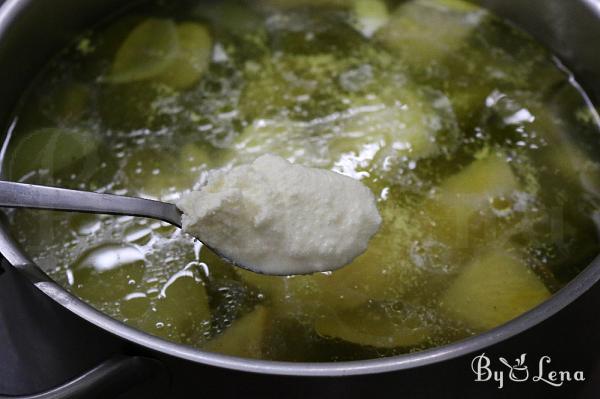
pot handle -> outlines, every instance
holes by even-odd
[[[118,355],[103,362],[92,369],[62,385],[45,392],[23,396],[0,396],[0,399],[76,399],[83,398],[88,399],[114,397],[127,392],[139,385],[152,382],[153,392],[163,397],[170,383],[170,379],[164,365],[159,360],[143,357]]]

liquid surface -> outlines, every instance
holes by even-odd
[[[293,361],[337,361],[389,356],[446,344],[502,324],[544,300],[578,274],[599,249],[595,216],[600,204],[600,164],[590,154],[599,153],[597,114],[548,53],[524,34],[473,5],[456,0],[369,1],[361,0],[265,0],[246,3],[229,0],[218,2],[183,1],[151,3],[130,11],[83,35],[50,63],[21,102],[3,165],[4,174],[12,180],[175,201],[188,189],[201,187],[209,170],[248,163],[267,152],[304,165],[329,169],[360,180],[375,193],[383,224],[364,254],[337,272],[285,278],[259,275],[234,268],[174,227],[141,218],[25,211],[10,214],[12,232],[32,257],[67,289],[118,320],[171,341],[238,356]]]

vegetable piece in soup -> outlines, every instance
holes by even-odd
[[[483,331],[497,326],[519,315],[545,300],[550,294],[548,290],[534,273],[521,261],[513,257],[508,251],[500,249],[492,249],[476,257],[470,264],[466,265],[441,298],[442,308],[446,310],[448,314],[463,321],[476,330]]]
[[[233,321],[233,324],[225,330],[222,334],[217,336],[207,343],[204,348],[211,351],[239,357],[255,358],[259,359],[263,357],[264,350],[263,346],[268,322],[268,312],[263,306],[258,306],[251,312],[238,320]]]

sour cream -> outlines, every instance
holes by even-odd
[[[183,211],[183,230],[199,239],[204,243],[235,263],[258,273],[280,275],[305,274],[336,269],[345,265],[366,250],[369,240],[377,231],[381,223],[374,196],[370,190],[359,181],[331,171],[293,164],[278,156],[272,155],[263,155],[250,164],[235,167],[226,172],[218,171],[209,176],[207,184],[199,190],[186,193],[176,205]]]

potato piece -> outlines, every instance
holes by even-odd
[[[598,164],[591,160],[582,148],[575,142],[574,138],[570,136],[568,127],[548,113],[552,110],[542,109],[536,113],[536,119],[529,127],[548,141],[548,145],[535,154],[541,158],[541,160],[552,172],[557,173],[565,179],[568,183],[572,184],[581,181],[585,188],[586,175],[598,168]]]
[[[191,188],[199,177],[199,171],[196,169],[188,168],[190,165],[165,152],[153,149],[139,149],[129,156],[123,170],[128,187],[139,195],[155,198],[162,198]],[[201,168],[202,163],[198,164]]]
[[[281,119],[279,118],[304,119],[318,115],[324,115],[343,109],[336,86],[331,84],[347,66],[347,59],[337,58],[331,54],[301,55],[280,54],[280,55],[265,58],[259,62],[251,61],[247,62],[244,71],[246,83],[240,99],[240,108],[242,115],[248,119],[264,118]]]
[[[569,183],[577,182],[583,187],[586,192],[591,193],[598,198],[600,198],[600,163],[591,160],[587,154],[573,143],[569,141],[565,141],[559,146],[553,146],[542,155],[549,165],[553,165],[559,173],[563,175]]]
[[[91,110],[93,95],[91,87],[85,84],[75,81],[63,82],[52,89],[49,94],[43,97],[41,103],[41,110],[47,118],[59,125],[68,126],[88,116]]]
[[[197,337],[208,331],[210,317],[211,313],[209,308],[208,297],[203,282],[194,274],[192,270],[184,270],[173,275],[161,290],[161,294],[156,304],[157,312],[163,320],[173,325],[173,332],[182,335],[189,336],[193,335]]]
[[[507,161],[497,155],[491,155],[482,159],[476,160],[458,173],[446,179],[431,198],[425,201],[424,208],[426,217],[428,217],[435,228],[433,235],[435,239],[445,244],[458,249],[464,249],[473,245],[473,228],[486,227],[488,232],[490,226],[484,226],[489,220],[485,211],[491,211],[493,206],[509,209],[514,205],[511,196],[520,189],[520,184]],[[472,218],[478,216],[477,222],[473,223]]]
[[[339,311],[321,317],[315,321],[315,330],[321,336],[341,339],[345,341],[361,345],[384,348],[408,347],[418,345],[427,339],[431,330],[421,321],[417,315],[406,312],[387,312],[380,306],[369,305],[351,309]]]
[[[178,162],[182,169],[185,170],[196,169],[204,165],[207,166],[211,164],[210,156],[208,150],[203,146],[193,143],[186,143],[181,149]]]
[[[199,177],[199,172],[201,171],[223,166],[229,155],[225,149],[216,149],[212,146],[204,142],[195,143],[186,143],[181,149],[178,161],[178,165],[182,172],[183,173]]]
[[[264,153],[272,153],[286,158],[293,157],[295,150],[289,143],[303,133],[300,125],[289,120],[269,120],[261,119],[254,122],[244,129],[244,130],[236,139],[235,147],[245,153],[252,153],[254,157]]]
[[[425,2],[430,4],[435,5],[434,2],[445,7],[449,10],[460,12],[460,11],[465,12],[471,12],[480,10],[479,6],[476,5],[471,2],[463,0],[422,0]]]
[[[134,292],[125,296],[119,303],[119,312],[122,317],[126,319],[134,319],[142,317],[147,311],[151,304],[150,300],[146,294],[142,292]]]
[[[581,185],[585,191],[600,198],[600,163],[590,157],[589,153],[577,142],[577,138],[572,134],[573,128],[562,119],[557,117],[556,113],[561,111],[552,104],[531,104],[530,108],[535,116],[535,119],[526,125],[526,130],[534,132],[537,136],[542,137],[547,144],[533,155],[538,158],[540,163],[546,166],[548,171],[553,176],[560,175],[568,184]],[[563,99],[573,94],[570,90],[557,98]]]
[[[265,300],[279,316],[286,318],[296,318],[305,319],[314,317],[315,310],[322,306],[320,295],[321,295],[321,287],[318,282],[325,276],[321,274],[291,276],[272,276],[260,274],[238,268],[234,271],[241,277],[244,282],[257,289],[265,298]]]
[[[363,171],[377,169],[383,172],[386,168],[395,171],[394,165],[408,159],[420,159],[437,155],[454,147],[457,132],[451,122],[446,121],[443,125],[428,126],[430,122],[441,119],[444,114],[425,105],[425,98],[418,102],[405,102],[401,105],[372,104],[374,109],[358,112],[355,107],[347,112],[350,116],[340,122],[338,127],[334,124],[317,126],[284,119],[258,119],[248,126],[236,139],[235,147],[238,151],[237,160],[242,163],[252,161],[258,154],[271,153],[279,155],[291,161],[314,167],[329,168],[352,177],[361,178]]]
[[[235,273],[240,276],[243,281],[256,288],[264,295],[268,298],[279,296],[283,294],[285,281],[289,277],[281,276],[271,276],[257,273],[247,270],[239,268],[235,268]]]
[[[485,99],[495,85],[487,73],[476,73],[488,67],[489,61],[495,57],[490,49],[476,50],[468,43],[488,19],[488,12],[471,4],[461,1],[416,0],[403,2],[393,11],[388,24],[378,30],[374,36],[376,40],[394,53],[413,75],[424,78],[429,82],[433,81],[448,94],[457,117],[460,123],[470,128],[476,121],[479,110],[483,108]],[[507,72],[498,72],[498,76],[504,76]],[[448,76],[454,77],[448,81]]]
[[[191,16],[205,21],[209,21],[211,28],[226,36],[232,35],[238,38],[246,38],[250,37],[262,39],[265,35],[263,15],[259,14],[252,5],[237,1],[229,1],[225,2],[218,2],[198,3],[196,7],[190,12]],[[235,52],[246,49],[235,48]],[[245,44],[251,44],[246,42]]]
[[[367,147],[380,164],[403,157],[415,160],[434,156],[443,151],[445,147],[452,147],[456,142],[457,132],[449,102],[444,96],[428,96],[407,85],[401,85],[389,90],[382,89],[378,101],[371,101],[365,106],[354,107],[350,112],[351,116],[343,124],[344,133],[334,138],[330,145],[330,156],[339,161],[341,153],[346,152],[353,147],[352,152],[358,156],[360,149]],[[381,84],[393,84],[387,82],[383,79]],[[349,142],[349,147],[345,142]]]
[[[450,102],[446,96],[438,92],[428,92],[405,86],[401,94],[396,95],[386,94],[402,104],[403,118],[402,116],[403,129],[397,130],[393,135],[392,148],[411,159],[420,159],[434,156],[446,152],[450,152],[457,146],[459,133]]]
[[[463,206],[462,202],[467,201],[467,206],[478,208],[490,198],[509,194],[519,187],[517,179],[507,161],[496,155],[492,155],[483,159],[477,160],[470,164],[460,172],[450,177],[443,182],[439,189],[440,195],[440,199],[451,206]]]
[[[328,151],[327,156],[333,163],[333,170],[358,179],[376,173],[385,181],[395,182],[398,176],[398,171],[403,168],[414,168],[414,161],[452,153],[457,147],[461,135],[449,101],[443,94],[434,90],[422,89],[398,80],[398,74],[387,71],[377,75],[376,84],[368,83],[366,92],[373,90],[377,93],[366,96],[351,94],[351,103],[341,119],[339,126],[326,132]]]
[[[385,1],[381,0],[352,0],[352,8],[354,20],[353,23],[356,29],[360,31],[365,37],[371,37],[376,31],[387,23],[389,19],[389,13]]]
[[[129,281],[140,282],[144,274],[146,264],[143,253],[133,246],[116,244],[103,244],[85,252],[77,258],[70,269],[72,281],[71,288],[77,295],[90,301],[99,302],[108,302],[119,300],[136,289]]]
[[[501,130],[514,140],[521,140],[523,132],[527,132],[526,145],[537,148],[530,156],[541,166],[537,172],[542,180],[542,184],[556,185],[557,181],[562,181],[561,190],[570,190],[582,187],[586,192],[600,197],[600,165],[594,157],[586,137],[586,132],[575,122],[568,119],[572,117],[572,107],[582,102],[579,92],[570,87],[565,87],[550,98],[530,98],[520,93],[506,93],[495,92],[485,113],[486,122],[492,131]],[[562,196],[555,192],[544,194],[553,203],[561,200]]]
[[[366,43],[365,37],[350,25],[347,17],[350,12],[337,10],[336,4],[314,4],[318,3],[333,3],[337,0],[302,0],[294,1],[295,5],[289,4],[293,8],[297,6],[297,9],[281,12],[269,13],[273,15],[265,20],[265,26],[269,35],[269,46],[272,53],[283,53],[297,55],[301,57],[305,55],[318,56],[326,54],[350,54]],[[351,8],[353,0],[342,0],[340,5],[345,9]],[[312,6],[319,7],[311,11]],[[343,59],[347,57],[339,57]]]
[[[268,321],[268,312],[266,308],[262,306],[257,306],[252,312],[233,322],[233,324],[223,332],[209,341],[204,345],[204,349],[214,352],[220,353],[232,356],[261,359],[263,355],[263,347]]]
[[[209,31],[205,26],[196,23],[189,22],[179,24],[176,28],[179,46],[177,54],[172,63],[166,70],[156,77],[157,81],[164,83],[175,89],[186,89],[197,83],[200,78],[208,68],[211,59],[212,51],[212,40]]]
[[[210,34],[205,26],[193,22],[182,23],[176,26],[172,20],[167,20],[152,18],[137,25],[123,43],[117,52],[111,71],[106,81],[110,83],[127,83],[151,79],[179,90],[188,88],[197,82],[207,69],[210,62],[212,50],[212,40]]]
[[[80,131],[72,129],[44,128],[19,136],[15,142],[14,146],[6,160],[11,179],[18,180],[29,172],[42,169],[47,170],[51,177],[81,161],[96,168],[99,160],[96,153],[101,141],[93,134],[87,131]]]
[[[318,56],[274,57],[263,71],[258,64],[248,69],[260,68],[250,73],[241,103],[246,117],[256,117],[238,139],[235,147],[253,154],[272,152],[294,161],[317,167],[331,168],[344,174],[359,178],[375,168],[393,173],[400,162],[425,158],[453,151],[456,147],[460,133],[449,101],[441,92],[430,89],[421,89],[405,82],[403,72],[391,67],[386,60],[374,59],[359,66],[348,65],[333,56]],[[339,86],[327,84],[336,93],[323,93],[321,83],[328,83],[333,79],[338,80]],[[328,114],[327,118],[302,121],[307,116],[313,116],[312,107],[318,108],[317,115]],[[328,102],[329,94],[340,101]],[[293,78],[294,82],[285,82]]]
[[[258,0],[263,4],[267,6],[276,7],[285,9],[289,8],[304,7],[347,7],[351,4],[351,0]]]
[[[373,238],[369,245],[368,250],[349,265],[321,278],[319,282],[321,300],[326,307],[333,308],[347,308],[354,307],[372,300],[377,301],[393,300],[405,295],[418,286],[423,276],[423,272],[408,260],[408,243],[404,243],[400,240],[407,240],[407,236],[393,226],[384,227],[387,231],[383,230]],[[388,229],[394,229],[392,234]]]
[[[237,152],[235,159],[237,163],[246,163],[251,162],[261,154],[270,153],[283,157],[294,163],[300,163],[306,166],[317,167],[328,167],[329,163],[325,156],[324,139],[313,137],[311,128],[301,122],[297,122],[286,119],[259,119],[248,125],[236,139],[234,147]]]
[[[398,57],[414,77],[434,85],[444,91],[451,100],[457,118],[463,130],[468,131],[478,125],[481,112],[485,110],[486,99],[496,88],[526,90],[542,95],[565,78],[551,60],[551,56],[527,35],[519,30],[500,23],[486,10],[468,2],[458,0],[417,0],[402,2],[393,12],[389,23],[376,33],[375,38]]]
[[[155,300],[153,309],[148,310],[142,318],[131,322],[138,324],[139,328],[152,334],[178,342],[189,344],[203,342],[206,338],[211,326],[211,314],[206,290],[203,283],[193,270],[185,269],[174,274],[162,288],[159,297]]]
[[[208,267],[208,277],[212,285],[220,284],[224,281],[228,281],[237,280],[236,275],[236,270],[242,270],[241,268],[234,266],[229,262],[225,260],[205,246],[203,246],[200,251],[200,262]]]
[[[175,103],[177,94],[172,88],[166,85],[152,81],[140,81],[129,83],[105,85],[100,88],[98,109],[103,122],[109,127],[116,130],[159,129],[167,125],[174,125],[174,116],[162,112],[162,104]]]
[[[165,19],[149,18],[134,28],[116,53],[110,73],[106,78],[106,82],[118,84],[138,81],[156,77],[164,73],[177,57],[179,49],[179,44],[176,26],[172,20]]]
[[[401,56],[403,60],[416,69],[429,67],[432,61],[442,59],[460,50],[468,37],[481,23],[487,15],[487,11],[458,0],[442,2],[431,0],[416,0],[403,3],[394,10],[388,24],[379,30],[375,36],[378,41]]]
[[[505,250],[497,249],[492,249],[480,255],[468,264],[443,295],[440,302],[443,310],[453,317],[464,322],[472,328],[483,331],[497,326],[506,322],[539,304],[550,296],[550,292],[532,271],[521,261],[511,256]]]

